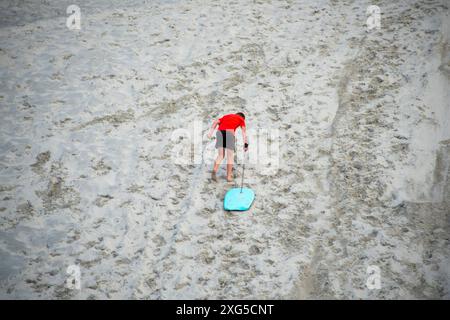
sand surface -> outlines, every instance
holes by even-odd
[[[0,5],[0,299],[223,299],[355,299],[450,298],[450,89],[450,25],[448,0],[414,1],[228,1],[76,1],[81,9],[81,30],[68,30],[66,23],[68,1],[2,1]],[[228,186],[223,165],[214,184],[209,178],[213,143],[205,140],[194,152],[205,155],[204,161],[190,153],[176,161],[176,150],[190,150],[195,137],[203,138],[212,121],[225,113],[245,111],[250,137],[250,147],[245,184],[256,192],[256,201],[247,213],[224,212],[222,201]],[[381,8],[381,29],[368,31],[366,9],[373,3]],[[77,264],[81,272],[81,291],[66,288],[67,267]],[[381,289],[369,290],[367,266],[378,266],[381,272]],[[239,181],[243,159],[240,151],[235,178]],[[243,144],[238,131],[238,151]],[[270,156],[260,156],[266,147]]]

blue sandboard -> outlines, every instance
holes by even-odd
[[[240,188],[233,188],[228,191],[225,196],[224,201],[224,209],[228,211],[245,211],[249,209],[255,197],[253,190],[246,188],[242,188],[242,193]]]

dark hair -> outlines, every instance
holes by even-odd
[[[245,115],[241,112],[237,112],[239,113],[235,113],[245,119]]]

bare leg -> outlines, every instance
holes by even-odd
[[[224,158],[224,148],[218,148],[218,155],[215,161],[212,173],[212,178],[215,182],[217,180],[216,175],[216,174],[221,163]]]
[[[233,172],[234,154],[234,150],[230,149],[226,149],[227,165],[227,180],[228,182],[232,182],[233,180]]]

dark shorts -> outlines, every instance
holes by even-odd
[[[225,130],[218,130],[216,133],[216,148],[226,148],[234,151],[235,149],[235,137],[233,133],[229,131]]]

